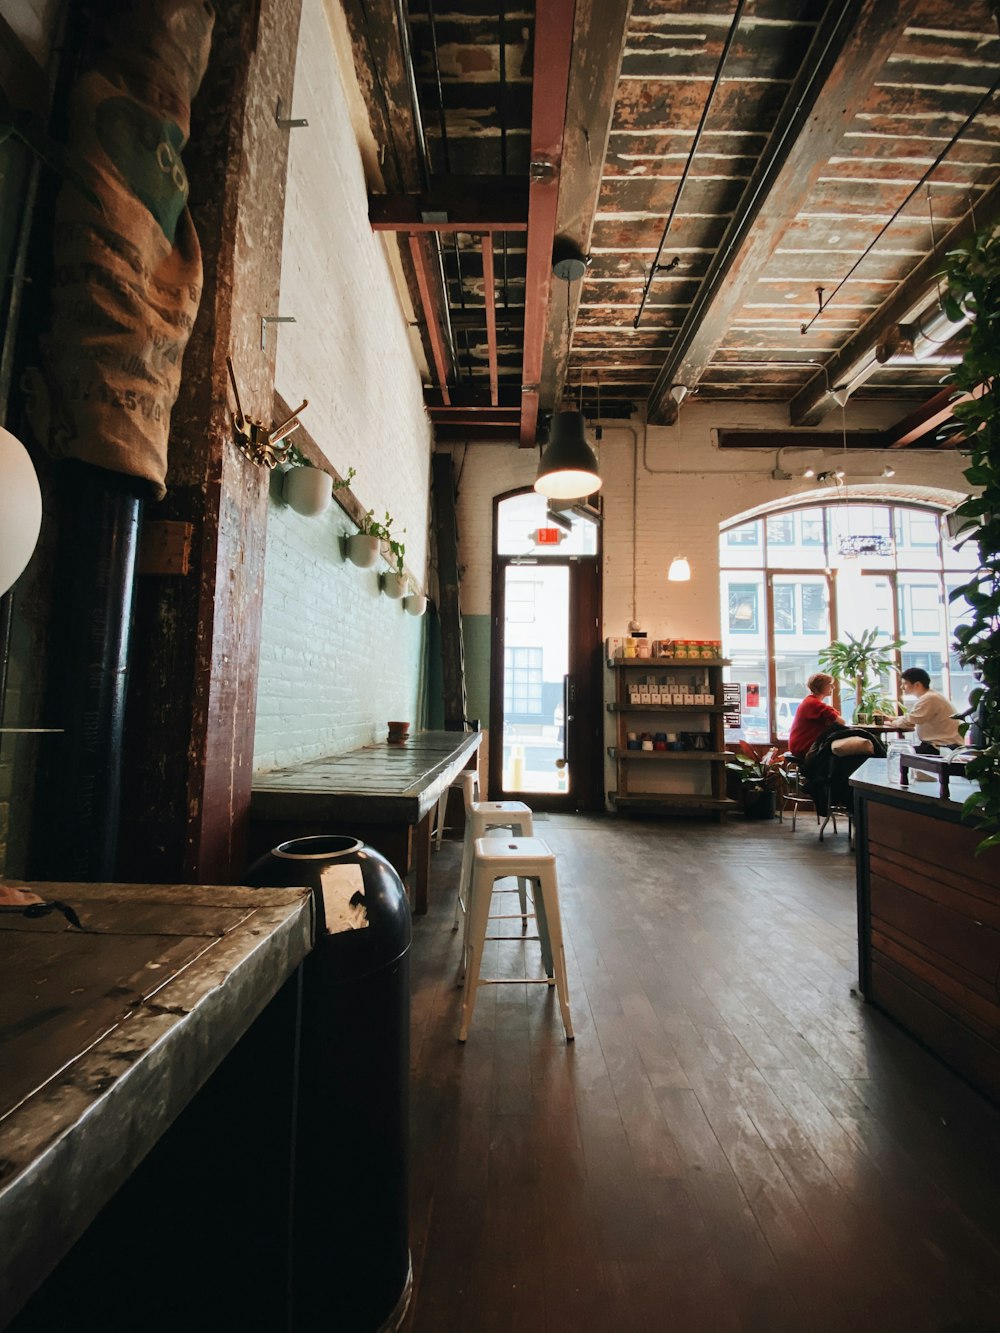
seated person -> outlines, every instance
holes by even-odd
[[[799,705],[795,713],[789,735],[789,751],[796,756],[804,756],[818,739],[832,726],[843,725],[844,719],[831,705],[824,701],[832,695],[834,680],[829,674],[817,673],[809,678],[807,684],[809,693]]]
[[[923,745],[938,746],[960,746],[964,744],[955,715],[956,710],[950,701],[942,694],[930,688],[930,678],[927,672],[920,668],[911,668],[901,672],[904,694],[915,697],[915,701],[908,713],[889,720],[888,725],[904,730],[915,729],[917,740]]]

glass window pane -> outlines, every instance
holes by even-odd
[[[567,670],[569,639],[569,570],[566,565],[508,565],[504,571],[504,599],[505,605],[503,699],[503,789],[520,793],[565,791],[568,772],[555,766],[563,754],[563,681]],[[529,621],[515,613],[529,598],[536,611]]]
[[[795,541],[795,522],[792,514],[772,516],[767,519],[767,538],[768,546],[775,545],[793,545]]]
[[[776,634],[794,634],[796,630],[795,601],[795,589],[793,585],[774,586],[774,630]]]
[[[773,725],[775,738],[787,740],[792,720],[798,705],[807,692],[807,680],[818,668],[817,653],[830,641],[829,586],[825,575],[786,575],[777,573],[771,576],[775,614],[775,644],[774,648],[775,690]],[[794,621],[791,632],[778,635],[778,605],[789,600],[794,608]]]
[[[739,634],[755,635],[759,632],[760,622],[760,588],[756,583],[734,582],[729,585],[728,596],[728,627],[730,633]]]
[[[897,508],[894,512],[894,532],[896,547],[896,564],[899,569],[939,569],[941,561],[940,532],[940,520],[936,511]]]
[[[725,567],[762,567],[764,561],[763,520],[757,520],[724,531],[721,535],[721,564]]]

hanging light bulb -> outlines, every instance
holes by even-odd
[[[554,414],[548,443],[542,454],[534,487],[535,491],[551,499],[577,499],[590,495],[600,488],[602,483],[595,454],[586,439],[584,417],[579,411],[565,410]]]
[[[883,467],[882,476],[889,478],[895,476],[895,468],[888,464]]]
[[[675,556],[671,563],[667,576],[668,581],[675,582],[683,582],[690,581],[691,577],[691,570],[689,562],[684,556]]]

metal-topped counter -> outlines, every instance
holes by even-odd
[[[74,909],[84,929],[73,929],[59,911],[34,919],[17,912],[0,914],[0,1266],[0,1327],[4,1327],[121,1186],[311,951],[313,936],[313,904],[309,890],[106,884],[34,884],[25,886],[46,900],[62,900]]]

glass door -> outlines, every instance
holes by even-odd
[[[489,748],[490,792],[495,799],[522,799],[537,809],[579,809],[599,806],[603,783],[603,722],[600,668],[601,654],[597,529],[587,520],[568,518],[568,529],[551,524],[544,498],[531,493],[502,498],[498,503],[493,591],[492,679]]]
[[[831,604],[829,580],[825,573],[791,572],[768,574],[773,646],[771,657],[774,706],[771,735],[780,740],[787,740],[798,704],[808,693],[807,680],[818,670],[817,653],[831,641]]]

